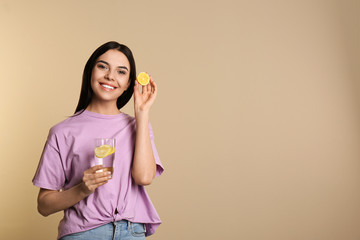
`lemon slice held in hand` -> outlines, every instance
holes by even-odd
[[[137,77],[137,81],[138,81],[140,85],[145,86],[149,83],[150,79],[150,76],[145,72],[140,72]]]
[[[115,149],[112,146],[108,145],[102,145],[100,146],[95,148],[95,156],[98,158],[103,158],[114,153]]]

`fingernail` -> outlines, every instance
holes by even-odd
[[[109,175],[112,173],[109,171],[107,171],[106,174]]]

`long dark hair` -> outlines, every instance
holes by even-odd
[[[78,104],[76,108],[75,113],[79,112],[80,113],[84,111],[90,103],[94,93],[91,87],[91,79],[92,71],[95,65],[97,59],[103,54],[109,50],[114,49],[119,51],[123,53],[127,58],[130,64],[129,86],[127,90],[123,92],[123,93],[117,100],[117,108],[120,109],[129,101],[133,93],[134,86],[136,77],[136,72],[135,61],[133,55],[131,51],[128,47],[124,45],[114,41],[110,41],[102,45],[94,51],[95,52],[91,55],[86,64],[83,72],[82,83],[81,91]]]

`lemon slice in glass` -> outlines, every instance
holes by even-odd
[[[103,158],[114,153],[115,149],[112,146],[108,145],[102,145],[100,146],[95,148],[95,156],[98,158]]]

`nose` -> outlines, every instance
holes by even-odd
[[[110,70],[106,72],[108,73],[105,74],[105,78],[109,80],[114,81],[115,79],[115,77],[113,76],[115,76],[113,71]]]

